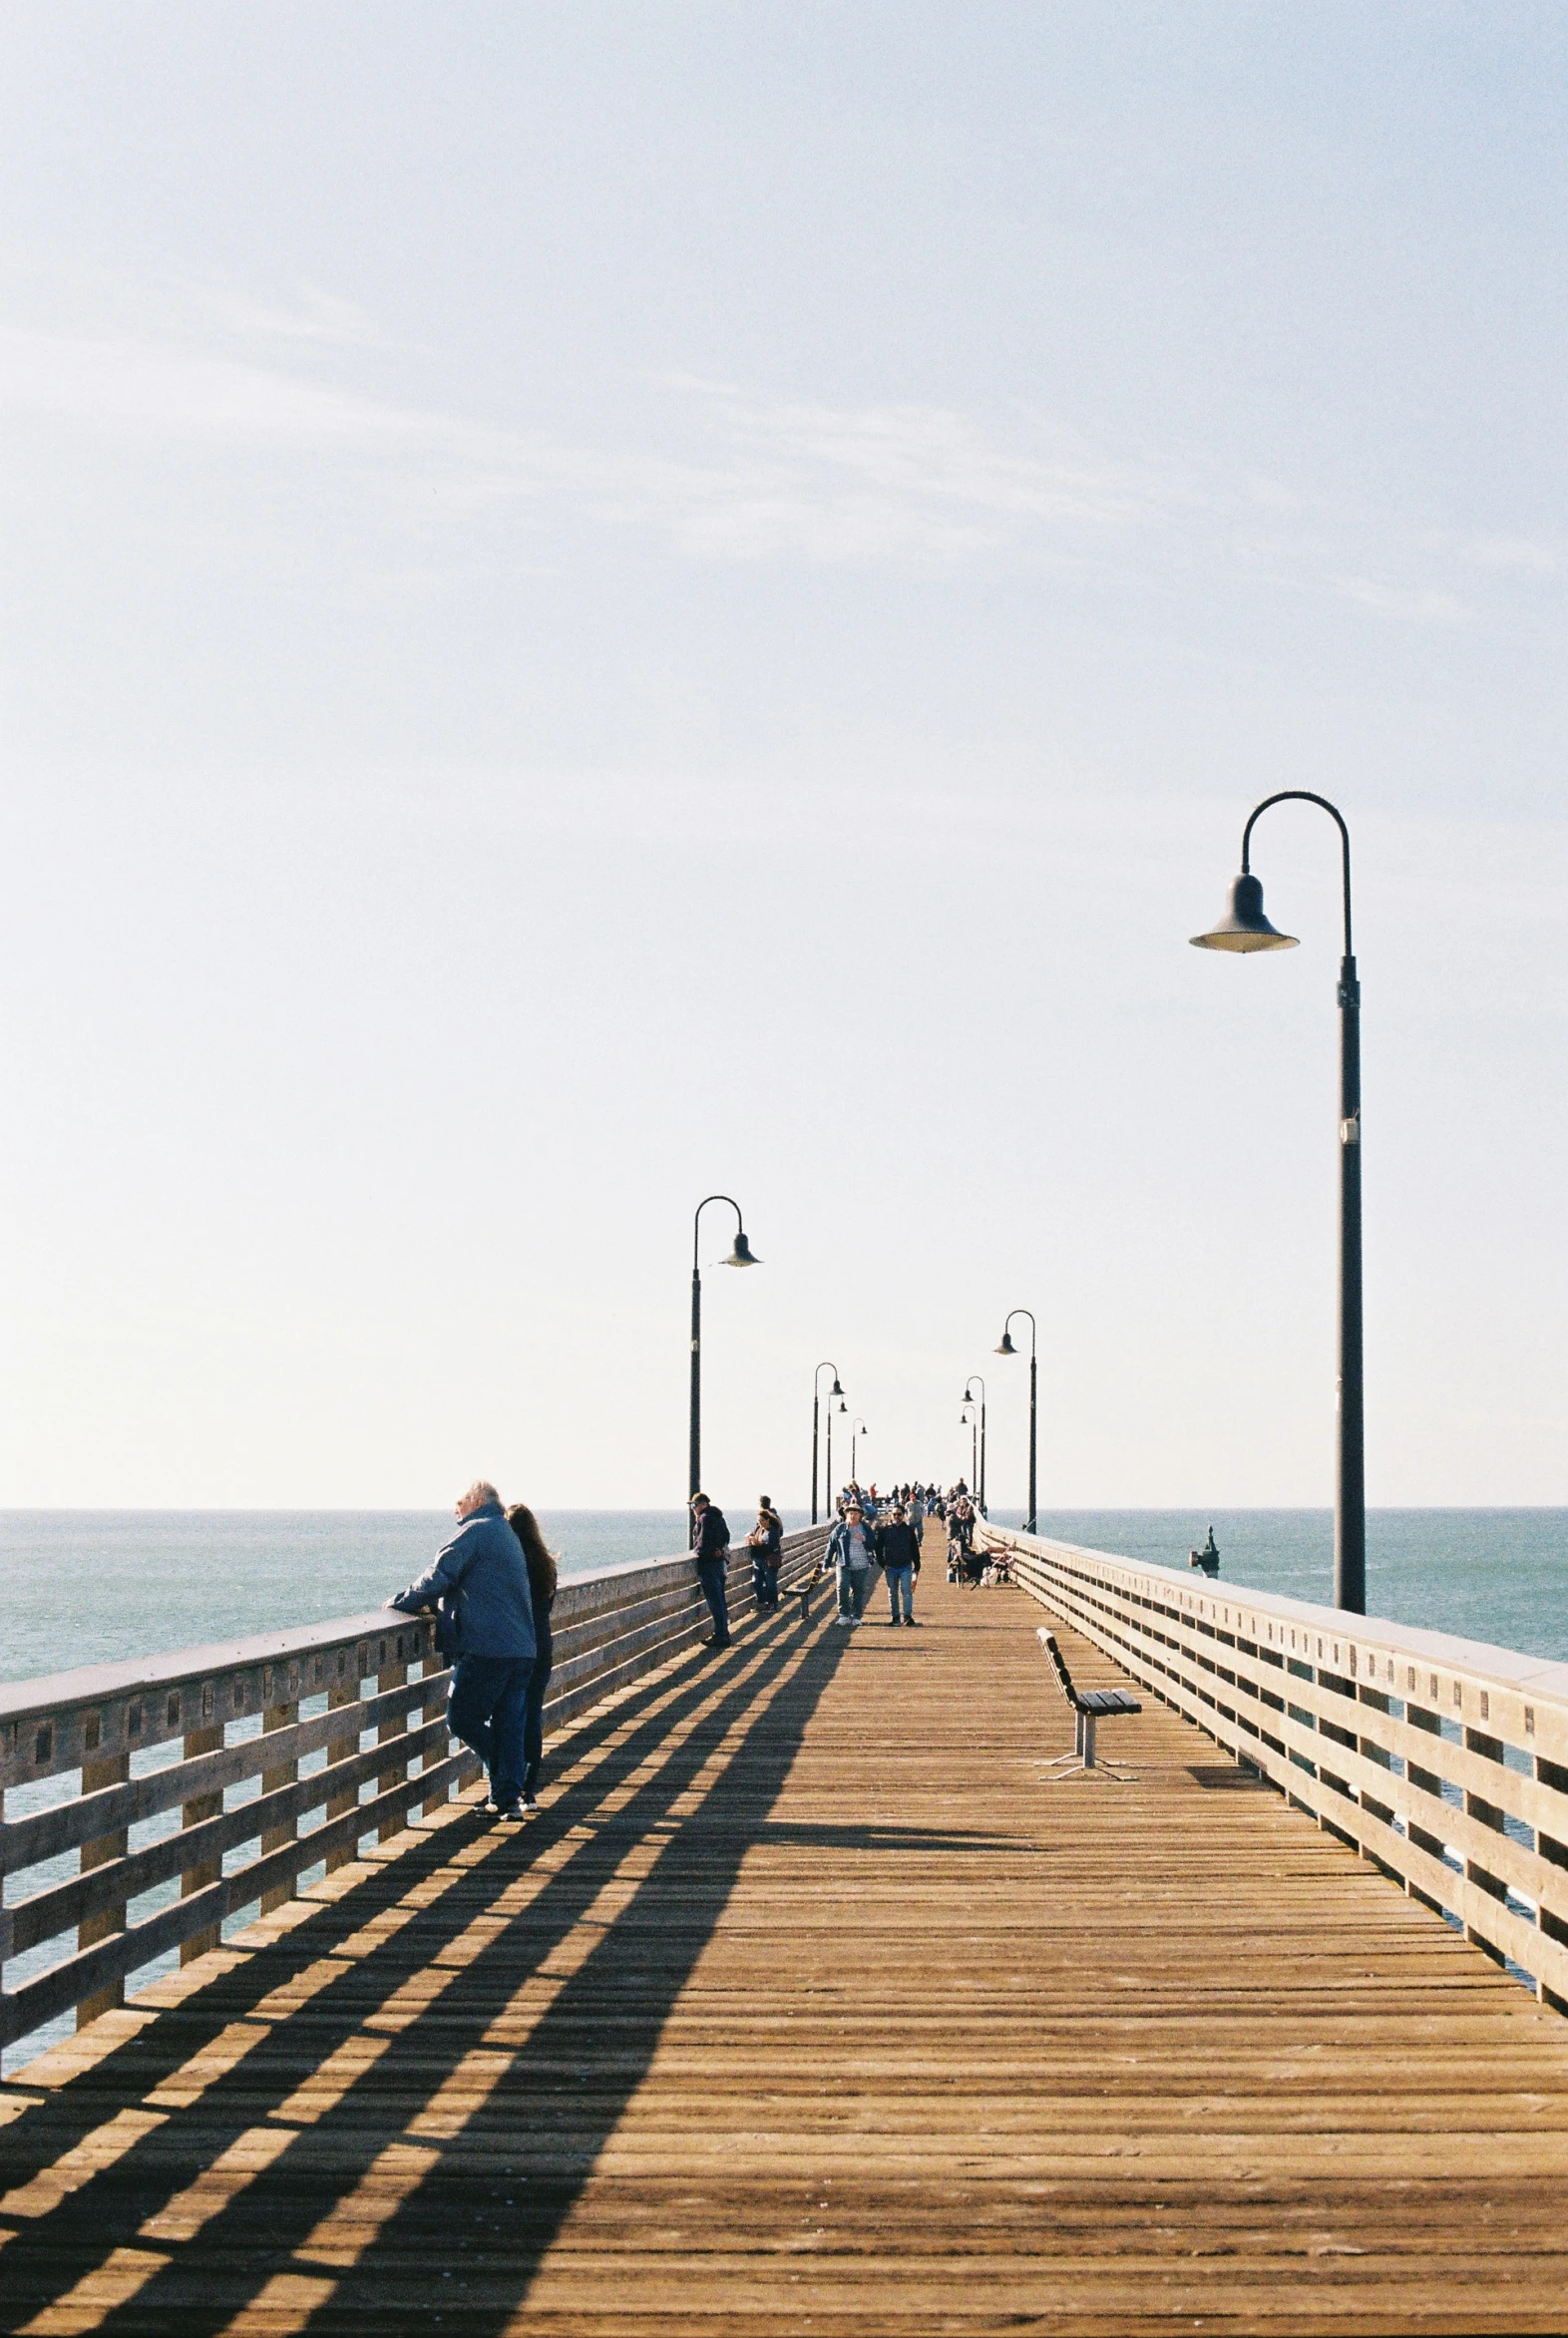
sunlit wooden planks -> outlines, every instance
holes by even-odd
[[[1101,1751],[1138,1774],[1045,1782],[1037,1762],[1070,1745],[1071,1723],[1032,1637],[1039,1611],[1019,1593],[947,1590],[926,1567],[917,1633],[796,1618],[748,1627],[723,1661],[681,1659],[579,1731],[547,1821],[519,1836],[453,1811],[416,1830],[415,1848],[332,1877],[322,1904],[196,1992],[0,2131],[9,2186],[50,2148],[0,2261],[7,2298],[81,2315],[112,2298],[113,2330],[404,2331],[426,2319],[470,2332],[1133,2330],[1183,2324],[1283,2332],[1568,2328],[1568,2029],[1439,1922],[1163,1710],[1104,1726]],[[1117,1675],[1076,1639],[1068,1659],[1091,1687]]]

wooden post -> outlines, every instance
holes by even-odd
[[[404,1686],[408,1680],[409,1668],[407,1662],[394,1662],[383,1667],[377,1676],[378,1693]],[[378,1744],[386,1746],[407,1735],[408,1724],[406,1716],[380,1723],[378,1730]],[[406,1774],[406,1754],[404,1760],[392,1768],[378,1773],[377,1790],[385,1791],[398,1785]],[[407,1819],[400,1817],[383,1817],[378,1826],[378,1839],[384,1841],[403,1830]]]
[[[422,1720],[427,1725],[440,1719],[446,1708],[447,1696],[446,1681],[439,1656],[426,1658],[422,1671],[428,1679],[433,1668],[438,1676],[432,1683],[431,1693],[422,1710]],[[450,1799],[451,1785],[449,1781],[434,1790],[421,1806],[421,1815],[426,1815],[445,1804]],[[427,1751],[423,1765],[427,1770],[436,1766],[446,1758],[445,1749],[438,1744]]]
[[[223,1724],[215,1723],[184,1734],[183,1756],[187,1761],[221,1749],[224,1738]],[[182,1827],[189,1828],[221,1813],[223,1798],[220,1791],[198,1795],[182,1804]],[[221,1859],[199,1863],[187,1869],[180,1880],[182,1899],[221,1879]],[[180,1959],[182,1967],[219,1946],[220,1926],[203,1928],[181,1944]]]
[[[328,1709],[333,1710],[358,1704],[360,1685],[356,1665],[355,1678],[335,1682],[328,1692]],[[358,1730],[343,1736],[330,1739],[327,1748],[327,1767],[351,1758],[358,1751]],[[357,1844],[347,1843],[328,1850],[325,1863],[329,1872],[351,1862],[356,1855]],[[356,1798],[353,1791],[327,1797],[326,1814],[329,1819],[341,1816],[353,1808]]]
[[[264,1735],[292,1725],[299,1720],[299,1701],[290,1701],[265,1708],[261,1727]],[[298,1761],[291,1760],[261,1771],[261,1789],[263,1796],[298,1780]],[[298,1824],[296,1819],[261,1832],[261,1852],[263,1856],[297,1838]],[[263,1914],[287,1902],[294,1894],[294,1881],[286,1880],[269,1887],[261,1896],[260,1906]]]
[[[127,1904],[123,1899],[83,1919],[78,1928],[78,1949],[84,1949],[126,1928]],[[131,1772],[128,1754],[82,1762],[82,1791],[85,1795],[127,1780]],[[129,1830],[122,1828],[90,1840],[80,1848],[80,1871],[85,1872],[128,1854]],[[125,2004],[125,1988],[123,1976],[80,2002],[76,2010],[76,2025],[79,2031],[102,2014]],[[98,1739],[98,1722],[89,1722],[86,1735],[96,1744]]]

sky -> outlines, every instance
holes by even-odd
[[[1222,906],[1249,808],[1280,787],[1329,795],[1352,824],[1364,1013],[1369,1499],[1389,1504],[1568,1503],[1565,702],[1568,13],[1530,0],[965,4],[528,0],[7,0],[0,12],[0,1504],[441,1507],[477,1473],[546,1506],[675,1504],[685,1495],[687,1307],[696,1203],[734,1194],[762,1268],[705,1275],[704,1478],[725,1505],[808,1498],[812,1367],[831,1358],[866,1428],[862,1476],[957,1473],[965,1375],[986,1375],[992,1506],[1023,1500],[1027,1366],[992,1355],[1009,1308],[1039,1320],[1041,1506],[1328,1504],[1333,1489],[1338,899],[1334,829],[1308,806],[1267,814],[1253,863],[1299,952],[1237,961],[1186,947]],[[698,1250],[722,1260],[731,1228],[712,1208]]]

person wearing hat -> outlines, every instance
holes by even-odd
[[[837,1570],[838,1612],[835,1621],[849,1628],[859,1627],[867,1599],[875,1546],[860,1500],[853,1498],[847,1503],[845,1513],[828,1537],[825,1557]]]

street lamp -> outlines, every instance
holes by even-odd
[[[860,1434],[870,1434],[866,1423],[857,1416],[852,1422],[852,1457],[851,1482],[858,1485],[858,1438]]]
[[[964,1392],[964,1402],[971,1402],[971,1385],[978,1380],[980,1388],[978,1505],[982,1517],[986,1514],[985,1488],[986,1484],[986,1408],[984,1376],[977,1372],[971,1374]]]
[[[739,1206],[731,1197],[716,1194],[705,1197],[694,1212],[691,1305],[688,1499],[700,1489],[700,1340],[701,1284],[697,1249],[701,1213],[711,1202],[722,1202],[736,1211],[737,1229],[731,1254],[721,1264],[732,1267],[748,1267],[761,1263],[750,1251]],[[695,1541],[695,1522],[693,1517],[688,1524],[688,1539]]]
[[[824,1487],[825,1506],[831,1508],[835,1505],[832,1488],[832,1426],[835,1409],[842,1416],[848,1409],[841,1396],[836,1408],[830,1394],[826,1410],[826,1461]]]
[[[1324,809],[1339,827],[1342,847],[1344,942],[1338,988],[1341,1023],[1339,1336],[1339,1390],[1334,1575],[1335,1605],[1356,1614],[1366,1613],[1366,1552],[1360,1039],[1360,987],[1352,941],[1351,848],[1347,823],[1332,802],[1310,791],[1286,790],[1265,799],[1251,812],[1242,835],[1241,872],[1232,885],[1228,913],[1209,931],[1192,939],[1194,947],[1242,953],[1297,947],[1297,939],[1276,931],[1264,914],[1262,884],[1250,871],[1250,839],[1260,815],[1276,803],[1301,800]]]
[[[971,1493],[978,1493],[979,1475],[979,1445],[978,1410],[967,1396],[960,1417],[961,1425],[969,1424],[972,1429],[972,1459],[970,1485]]]
[[[1030,1534],[1037,1532],[1036,1481],[1037,1443],[1037,1329],[1032,1312],[1022,1307],[1009,1312],[1004,1324],[1003,1333],[995,1353],[1002,1356],[1014,1356],[1017,1352],[1010,1339],[1010,1323],[1016,1317],[1025,1316],[1031,1325],[1029,1391],[1028,1496],[1028,1512],[1024,1530]]]
[[[839,1378],[838,1367],[826,1359],[816,1368],[814,1375],[811,1520],[814,1526],[818,1523],[818,1491],[820,1372],[825,1368],[832,1370],[834,1374],[832,1386],[829,1392],[831,1411],[831,1398],[842,1398],[844,1394]],[[826,1491],[831,1501],[831,1487]],[[831,1424],[828,1434],[831,1441]]]

